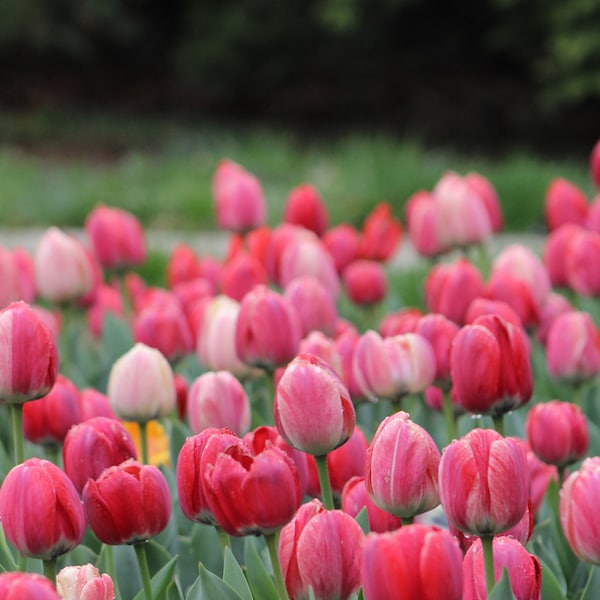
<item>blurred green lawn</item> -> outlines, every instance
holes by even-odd
[[[496,160],[474,153],[469,156],[443,149],[430,149],[412,140],[399,140],[390,136],[359,133],[320,138],[282,130],[275,127],[247,127],[155,117],[133,118],[121,115],[66,113],[0,114],[0,227],[38,225],[81,226],[90,210],[98,203],[120,206],[136,214],[146,226],[193,229],[215,228],[211,198],[211,178],[219,159],[226,157],[236,160],[259,177],[265,189],[271,226],[280,221],[288,192],[295,186],[308,181],[318,188],[329,210],[331,224],[350,222],[358,226],[376,203],[383,201],[392,203],[396,215],[402,218],[405,201],[418,189],[431,189],[446,169],[463,173],[475,170],[489,178],[498,192],[505,213],[506,231],[543,231],[543,205],[545,190],[553,177],[566,177],[581,187],[591,199],[593,190],[585,160],[544,161],[522,151]]]

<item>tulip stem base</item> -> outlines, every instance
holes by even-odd
[[[315,460],[317,467],[321,491],[321,495],[324,507],[328,510],[333,510],[334,506],[333,497],[330,482],[327,460],[327,455],[320,456],[315,456]]]
[[[215,525],[215,527],[218,537],[223,555],[224,555],[226,547],[231,549],[231,542],[229,534],[220,527]]]
[[[24,462],[24,449],[23,426],[23,404],[11,404],[10,407],[12,432],[13,436],[14,458],[16,466]]]
[[[481,540],[483,551],[485,570],[487,595],[489,596],[495,585],[494,560],[493,555],[493,536],[481,536]]]
[[[47,560],[43,560],[43,569],[45,577],[51,581],[56,586],[57,563],[56,559],[49,559]]]
[[[274,576],[280,599],[283,600],[288,600],[288,596],[282,572],[278,555],[278,551],[279,531],[278,531],[270,535],[265,535],[266,542],[269,553]]]
[[[134,544],[134,547],[142,581],[145,598],[145,600],[153,600],[148,564],[147,560],[145,542]]]
[[[139,424],[140,434],[140,441],[142,456],[142,463],[145,465],[149,464],[148,459],[149,459],[148,444],[148,436],[147,423],[146,421]]]
[[[493,423],[495,431],[504,437],[505,435],[504,422],[503,415],[495,415],[491,418],[493,418]]]

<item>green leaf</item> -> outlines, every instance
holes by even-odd
[[[593,565],[589,565],[588,568],[590,569],[589,576],[588,580],[581,596],[581,600],[597,600],[600,596],[600,571],[597,567]]]
[[[516,600],[511,588],[508,573],[506,569],[504,569],[501,579],[496,584],[489,595],[488,600]]]
[[[230,548],[226,546],[224,554],[223,580],[236,590],[242,599],[243,600],[253,600],[251,591],[245,576],[239,564],[235,558]]]
[[[201,563],[199,569],[200,574],[189,590],[186,596],[186,600],[242,600],[239,594],[228,584],[213,573],[207,570]]]
[[[278,595],[277,590],[271,574],[267,569],[265,563],[260,556],[258,546],[258,539],[249,535],[245,540],[244,559],[246,564],[248,576],[248,581],[254,597],[263,600],[278,600]]]
[[[0,525],[0,567],[5,571],[17,571],[17,564],[15,560],[11,550],[8,545],[8,543],[4,534],[2,527]]]
[[[153,600],[167,600],[167,589],[169,585],[173,580],[176,565],[177,557],[173,557],[170,561],[161,568],[151,579],[151,585]],[[134,600],[145,600],[145,597],[143,589],[134,597]]]
[[[366,507],[363,507],[360,512],[356,515],[355,519],[360,526],[364,533],[366,534],[370,532],[370,526]]]
[[[544,600],[564,600],[566,597],[566,587],[562,578],[562,572],[561,575],[560,581],[548,564],[543,561],[540,557],[538,557],[542,566],[542,582],[541,595]]]
[[[134,341],[130,328],[125,320],[117,316],[109,310],[105,312],[103,324],[103,339],[110,356],[115,359],[121,356],[133,347]]]

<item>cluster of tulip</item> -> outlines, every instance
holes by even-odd
[[[7,414],[0,424],[0,596],[13,600],[82,600],[307,599],[432,600],[597,598],[600,590],[600,512],[600,416],[595,385],[600,371],[600,344],[595,299],[600,293],[600,196],[589,206],[583,193],[566,180],[551,181],[545,202],[549,233],[542,258],[524,245],[511,245],[488,262],[483,252],[470,261],[465,251],[502,229],[502,208],[491,183],[479,174],[445,174],[431,192],[419,191],[408,201],[405,215],[411,244],[432,263],[424,273],[421,306],[394,306],[394,275],[389,267],[404,232],[388,204],[377,205],[359,230],[346,223],[330,227],[326,207],[315,188],[305,184],[290,192],[281,224],[267,228],[265,199],[259,179],[234,162],[223,160],[216,169],[213,192],[217,225],[232,234],[228,254],[222,261],[179,244],[167,259],[164,287],[148,284],[135,269],[147,259],[144,231],[133,214],[101,205],[87,217],[84,240],[52,227],[43,235],[34,254],[0,248],[0,409]],[[600,188],[600,141],[591,158],[593,180]]]

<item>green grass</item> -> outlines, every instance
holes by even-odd
[[[265,127],[240,127],[162,118],[130,118],[120,115],[96,115],[56,113],[17,115],[0,113],[0,204],[2,226],[48,225],[81,226],[90,210],[99,202],[126,208],[138,216],[146,226],[193,229],[214,228],[210,180],[220,158],[227,157],[237,161],[258,176],[264,185],[271,225],[280,222],[288,190],[306,181],[317,186],[328,208],[332,225],[345,221],[359,225],[375,204],[384,200],[392,204],[396,215],[402,218],[405,201],[418,189],[431,189],[444,171],[451,169],[463,174],[474,169],[489,178],[496,188],[504,210],[507,231],[543,230],[543,201],[546,188],[553,177],[566,177],[578,185],[591,197],[593,191],[586,164],[572,160],[550,162],[522,153],[499,159],[462,155],[448,150],[426,148],[417,142],[378,135],[356,134],[320,139]]]

